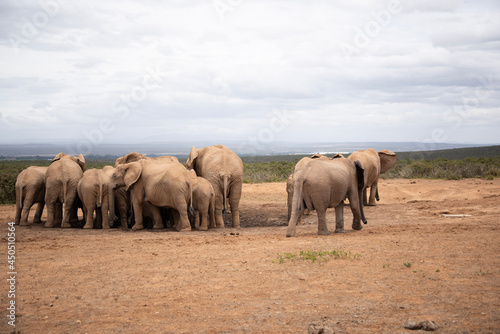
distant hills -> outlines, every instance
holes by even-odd
[[[201,147],[217,144],[224,144],[243,157],[261,156],[284,156],[291,155],[304,156],[316,153],[330,154],[341,153],[347,154],[359,150],[370,148],[377,150],[388,149],[398,153],[401,158],[432,159],[446,155],[446,151],[452,150],[451,155],[463,157],[474,156],[472,157],[495,156],[500,155],[500,146],[492,146],[472,144],[427,143],[413,142],[360,142],[326,143],[275,142],[269,143],[247,142],[202,142],[188,143],[184,142],[162,143],[130,144],[108,144],[92,145],[88,142],[70,142],[62,144],[45,144],[41,143],[21,144],[0,144],[0,159],[31,159],[36,158],[41,159],[54,157],[59,152],[75,155],[81,153],[87,158],[115,158],[131,152],[139,152],[146,155],[173,155],[183,159],[188,156],[192,146]]]

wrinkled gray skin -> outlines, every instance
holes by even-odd
[[[202,177],[197,177],[195,170],[189,170],[190,173],[192,189],[193,207],[195,211],[194,224],[196,229],[202,230],[206,230],[209,228],[215,228],[216,224],[214,211],[215,207],[215,192],[210,182]]]
[[[121,228],[128,229],[128,225],[134,225],[135,221],[132,210],[130,198],[130,192],[125,190],[125,187],[119,187],[114,190],[114,196],[109,198],[109,214],[110,226],[113,226],[115,220],[119,220]],[[148,157],[136,152],[131,152],[124,156],[116,159],[115,163],[115,167],[122,164],[143,160],[159,161],[167,163],[179,163],[178,158],[171,156],[164,156],[153,158]],[[152,213],[150,209],[150,203],[146,202],[143,202],[143,213],[148,220],[153,220]],[[162,216],[166,216],[166,212],[162,212]]]
[[[228,201],[232,215],[232,228],[240,228],[239,205],[242,192],[243,174],[243,162],[232,150],[222,145],[216,145],[198,149],[192,147],[186,164],[188,169],[194,169],[197,175],[205,178],[210,182],[215,192],[215,206],[216,228],[224,228],[223,213],[228,211]]]
[[[85,171],[77,186],[78,196],[82,202],[85,219],[85,224],[83,228],[90,229],[94,227],[94,211],[96,214],[96,227],[100,226],[104,229],[109,229],[110,227],[108,220],[108,206],[109,202],[108,197],[108,188],[115,168],[111,166],[106,166],[102,169],[91,169]]]
[[[46,227],[52,227],[60,225],[63,228],[71,227],[70,222],[78,223],[77,208],[78,210],[77,193],[77,186],[80,179],[81,179],[86,168],[85,159],[81,154],[77,157],[70,156],[60,152],[53,160],[51,164],[47,169],[45,181],[46,186],[45,201],[47,208],[47,218]]]
[[[330,160],[324,160],[316,159],[309,162],[299,173],[295,181],[292,209],[292,214],[289,223],[286,236],[291,237],[296,236],[296,227],[299,216],[305,208],[317,211],[318,223],[318,235],[329,235],[330,233],[327,227],[326,218],[326,210],[334,206],[336,215],[336,227],[335,232],[340,233],[344,232],[344,219],[343,217],[344,199],[348,197],[353,217],[353,221],[352,228],[356,230],[362,229],[361,221],[366,224],[366,220],[364,216],[362,201],[362,193],[364,177],[363,164],[359,161],[354,162],[345,158],[338,158]]]
[[[48,167],[31,166],[24,170],[18,175],[15,187],[16,193],[16,209],[15,224],[24,225],[28,225],[28,219],[30,208],[36,203],[38,203],[36,211],[34,216],[33,223],[42,223],[41,218],[45,202],[45,177]]]
[[[310,161],[314,159],[320,159],[327,160],[331,159],[326,156],[319,154],[315,154],[310,157],[305,157],[298,161],[294,169],[294,173],[289,176],[286,187],[287,193],[288,220],[289,222],[291,215],[292,206],[292,202],[294,187],[294,182],[297,175],[299,171],[303,169],[306,164]],[[309,215],[311,210],[305,209],[303,214]],[[298,225],[301,225],[302,221],[302,214],[301,214],[298,221]]]
[[[392,168],[397,162],[397,155],[393,152],[388,150],[384,150],[377,152],[370,148],[366,150],[353,152],[348,158],[353,161],[360,160],[362,163],[365,171],[364,178],[363,201],[363,205],[375,206],[377,201],[379,201],[378,182],[380,175]],[[370,188],[370,196],[367,195],[368,188]]]
[[[167,163],[160,161],[142,159],[138,161],[124,164],[120,164],[116,167],[112,177],[111,185],[111,189],[124,186],[126,191],[130,191],[130,197],[134,213],[135,223],[133,230],[143,229],[143,201],[146,200],[151,204],[150,206],[154,219],[154,228],[164,228],[159,208],[166,207],[173,209],[174,220],[176,223],[175,229],[178,231],[191,229],[188,216],[188,208],[191,208],[192,195],[191,190],[191,183],[188,171],[180,163]]]

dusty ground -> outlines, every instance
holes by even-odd
[[[493,181],[470,179],[458,181],[423,180],[384,180],[381,185],[379,206],[366,208],[368,223],[360,232],[346,226],[347,233],[318,236],[315,215],[307,217],[305,225],[297,227],[297,238],[285,238],[286,195],[284,183],[245,185],[241,208],[242,229],[236,230],[230,228],[201,232],[94,230],[68,229],[46,229],[40,226],[17,227],[17,330],[23,333],[307,333],[311,324],[341,333],[408,333],[403,327],[406,319],[435,321],[439,326],[438,333],[500,333],[500,178]],[[302,250],[345,250],[362,257],[335,259],[320,263],[300,260],[279,262],[277,254],[298,253]],[[6,253],[7,222],[14,218],[14,206],[1,206],[0,211],[0,229],[2,237],[2,253]],[[3,278],[0,284],[0,313],[6,314],[8,285]],[[3,314],[0,320],[0,332],[9,334],[12,330]],[[461,218],[447,218],[442,214],[467,214],[472,216]],[[3,277],[7,276],[7,255],[2,259]],[[329,212],[329,228],[333,230],[334,213]],[[352,220],[350,210],[346,209],[347,221]]]

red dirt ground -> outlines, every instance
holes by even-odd
[[[16,328],[9,326],[6,319],[9,287],[5,278],[0,282],[0,332],[43,333],[307,333],[311,325],[338,333],[410,333],[404,326],[406,319],[435,321],[439,326],[438,333],[500,333],[500,180],[467,179],[459,181],[427,180],[382,180],[380,187],[381,200],[377,206],[364,208],[368,223],[360,232],[350,229],[351,211],[345,208],[347,233],[318,236],[315,215],[306,216],[304,225],[297,227],[297,238],[286,238],[286,192],[284,183],[260,184],[245,184],[241,207],[241,229],[227,228],[207,231],[175,232],[171,230],[133,232],[120,230],[46,229],[39,225],[16,226]],[[300,260],[280,262],[277,255],[302,251],[344,250],[361,256],[357,258],[332,259],[320,263]],[[14,206],[0,206],[0,236],[2,240],[3,277],[7,277],[7,223],[14,219]],[[334,231],[334,210],[328,212],[329,230]],[[446,217],[442,214],[467,214],[471,217]]]

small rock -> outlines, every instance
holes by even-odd
[[[404,328],[412,330],[419,330],[421,329],[427,331],[436,331],[439,327],[435,322],[426,320],[427,321],[420,321],[420,322],[409,319],[407,319],[404,324]]]
[[[310,324],[308,328],[308,334],[333,334],[335,333],[333,329],[327,326],[322,325]]]

